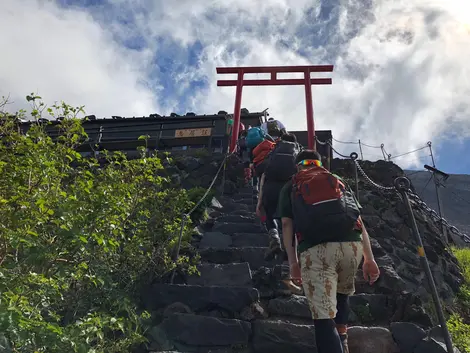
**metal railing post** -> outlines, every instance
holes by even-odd
[[[411,222],[413,235],[417,244],[417,252],[419,256],[421,264],[423,268],[428,281],[439,322],[443,331],[443,335],[447,350],[448,353],[454,353],[451,337],[448,330],[442,307],[434,280],[425,252],[421,236],[413,212],[408,194],[411,184],[409,179],[405,177],[398,177],[394,182],[396,188],[402,196]]]
[[[350,157],[353,163],[354,167],[355,185],[355,192],[357,200],[359,200],[359,193],[358,176],[358,172],[356,162],[358,155],[356,152],[352,152],[350,155]]]
[[[172,274],[170,280],[170,284],[173,284],[177,266],[177,262],[179,258],[179,256],[182,240],[184,229],[188,215],[187,214],[183,214],[182,216],[181,223],[180,231],[179,235],[178,242],[174,258],[174,260],[176,267],[173,269]]]

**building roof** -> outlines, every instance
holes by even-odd
[[[222,120],[231,118],[233,114],[231,114],[225,111],[220,111],[216,114],[212,114],[196,115],[195,113],[189,112],[184,115],[178,115],[172,112],[170,116],[162,116],[158,114],[151,114],[148,116],[133,116],[131,117],[115,116],[99,118],[94,115],[87,115],[84,119],[83,124],[85,125],[98,123],[101,125],[115,125],[119,126],[131,123],[134,124],[139,125],[150,122],[148,121],[161,123],[168,122],[169,118],[174,123],[198,120],[200,121],[209,120]],[[248,122],[255,122],[265,115],[263,112],[254,112],[252,113],[246,112],[241,114],[241,119],[243,123]],[[62,119],[58,118],[54,120],[44,119],[39,119],[39,122],[50,122],[53,124],[57,124]],[[25,120],[21,121],[21,125],[29,125],[36,122],[35,118],[30,120]]]

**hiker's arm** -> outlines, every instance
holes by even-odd
[[[294,237],[293,220],[286,217],[281,217],[282,225],[283,242],[288,258],[289,265],[298,263],[298,258],[296,246],[296,242],[294,241]]]
[[[362,218],[360,217],[359,219],[362,226],[363,250],[364,261],[372,261],[374,260],[374,256],[371,248],[370,239],[367,231],[363,222]]]
[[[275,142],[274,138],[268,134],[266,134],[265,137],[265,139],[271,141],[271,142]]]
[[[258,199],[257,208],[260,208],[262,204],[263,193],[263,189],[265,178],[265,174],[263,173],[259,183],[259,190]]]

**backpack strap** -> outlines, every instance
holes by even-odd
[[[348,191],[350,192],[354,199],[356,204],[360,210],[362,207],[354,192],[352,190],[349,184],[342,178],[336,174],[332,173],[330,173],[334,176],[342,182],[344,182],[343,183]]]

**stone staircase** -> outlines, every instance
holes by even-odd
[[[269,239],[254,212],[251,190],[244,188],[236,195],[219,199],[222,204],[215,204],[209,222],[204,227],[209,230],[204,233],[198,245],[202,262],[199,266],[200,275],[191,275],[181,284],[155,284],[142,296],[147,310],[152,311],[154,326],[148,333],[150,343],[146,352],[247,353],[316,353],[314,330],[305,296],[286,295],[281,286],[282,275],[289,269],[278,260],[268,262],[263,259],[268,246]],[[384,353],[401,352],[388,328],[394,309],[391,299],[385,294],[359,293],[351,297],[350,325],[360,325],[349,329],[350,353]],[[424,331],[416,326],[412,328]],[[365,287],[363,283],[358,288]]]

